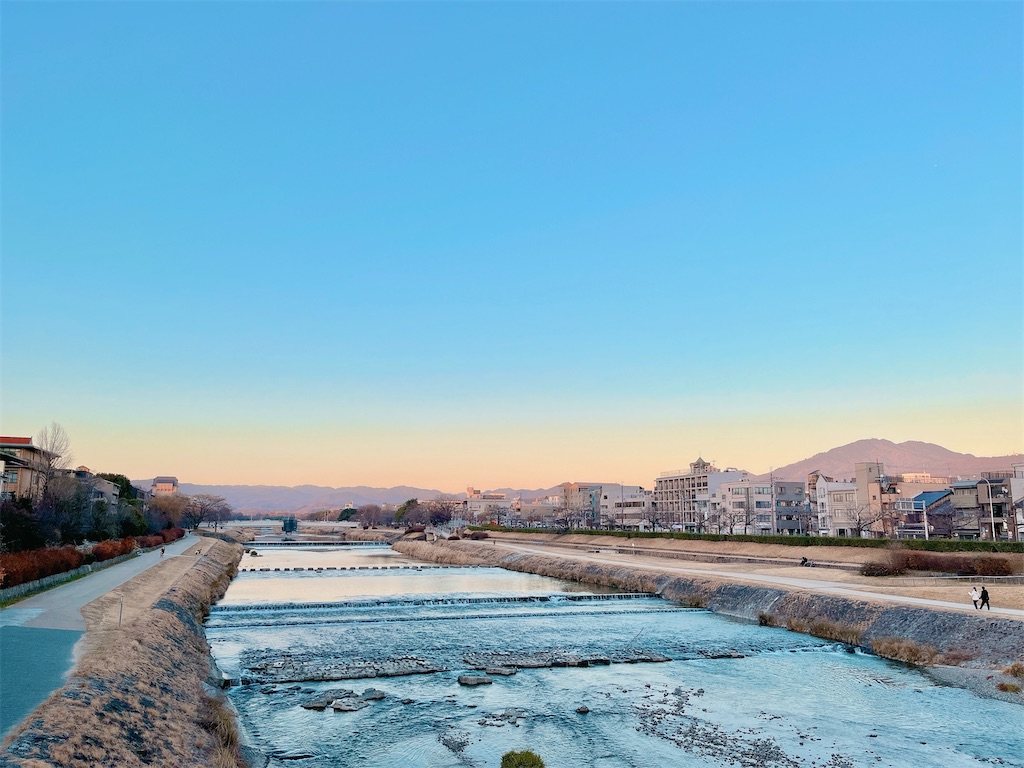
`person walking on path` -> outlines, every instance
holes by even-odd
[[[991,611],[991,607],[989,603],[989,594],[985,586],[983,586],[981,591],[980,598],[980,603],[979,610],[986,607]]]
[[[977,587],[973,587],[970,592],[970,596],[972,600],[975,609],[979,609],[979,604],[980,596]]]

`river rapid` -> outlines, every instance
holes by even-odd
[[[1024,767],[1024,708],[935,683],[923,672],[787,630],[762,627],[645,596],[600,592],[579,584],[492,568],[427,567],[384,547],[259,549],[263,557],[244,557],[240,573],[207,620],[206,631],[216,661],[225,674],[244,683],[228,690],[250,745],[268,755],[270,766],[404,768],[497,767],[505,751],[529,749],[541,755],[548,767],[756,766],[852,768],[863,766],[943,767],[994,765]],[[490,667],[489,684],[460,686],[459,676],[483,674]]]

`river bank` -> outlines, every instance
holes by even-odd
[[[999,690],[998,684],[1017,685],[1021,682],[1002,672],[1008,665],[1024,661],[1024,623],[1013,619],[905,605],[895,605],[803,590],[764,586],[718,577],[689,576],[649,567],[586,562],[550,554],[513,552],[486,541],[396,542],[395,549],[411,557],[437,563],[487,565],[630,591],[655,593],[686,606],[705,607],[711,611],[847,643],[884,657],[925,667],[943,681],[987,696],[1021,704],[1024,698],[1019,692]]]
[[[64,685],[7,737],[0,753],[0,766],[212,766],[220,768],[243,766],[233,715],[207,681],[212,667],[202,622],[207,609],[226,591],[243,551],[239,544],[200,538],[199,553],[169,558],[82,609],[88,631],[78,650],[78,661]]]

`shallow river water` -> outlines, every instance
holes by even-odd
[[[390,768],[497,766],[504,751],[529,749],[541,754],[548,768],[686,766],[914,766],[1024,766],[1024,708],[936,684],[922,672],[786,630],[764,628],[654,598],[591,593],[577,584],[490,568],[392,569],[411,562],[386,548],[274,552],[242,562],[244,567],[306,567],[304,571],[241,572],[207,621],[207,634],[219,666],[231,677],[250,681],[228,690],[252,745],[271,756],[270,766]],[[556,665],[590,658],[591,665],[523,668],[511,676],[491,674],[492,684],[466,688],[457,681],[476,666],[512,666],[526,658]],[[354,711],[313,710],[302,707],[331,690],[355,705]],[[399,676],[352,677],[380,670],[423,672]],[[362,566],[379,570],[308,570]],[[368,688],[381,692],[360,699]]]

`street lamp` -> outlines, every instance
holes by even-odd
[[[981,477],[981,481],[985,482],[988,486],[988,496],[990,511],[990,519],[992,534],[992,540],[996,542],[996,532],[994,516],[994,507],[992,491],[992,485],[988,478]]]

